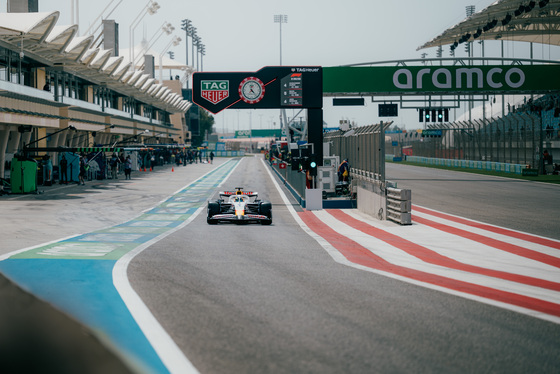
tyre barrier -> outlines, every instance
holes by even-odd
[[[388,187],[386,190],[387,210],[387,218],[402,225],[411,225],[411,190],[407,189],[400,189]]]

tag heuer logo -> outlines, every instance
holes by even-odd
[[[229,81],[225,80],[210,80],[204,81],[204,79],[201,83],[201,96],[205,99],[209,101],[214,104],[218,103],[229,97]]]

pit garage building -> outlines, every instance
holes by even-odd
[[[177,80],[158,82],[154,77],[154,69],[145,69],[151,64],[142,64],[143,70],[138,70],[114,49],[104,49],[94,46],[94,36],[78,36],[78,25],[58,26],[59,11],[45,13],[0,13],[0,178],[4,178],[11,158],[29,144],[39,148],[68,147],[89,147],[97,145],[110,145],[128,138],[134,138],[141,143],[180,144],[188,142],[188,132],[185,125],[185,114],[192,104],[181,96],[181,82]]]

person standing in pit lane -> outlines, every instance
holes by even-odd
[[[63,154],[60,161],[59,166],[60,175],[59,178],[59,183],[62,184],[67,184],[68,182],[68,177],[67,172],[68,162],[64,154]]]
[[[87,171],[86,166],[87,166],[85,156],[81,155],[83,156],[80,156],[80,161],[79,165],[80,169],[79,174],[79,180],[78,185],[85,185],[84,179]]]
[[[124,169],[125,179],[131,179],[132,162],[130,156],[131,155],[128,155],[125,160],[124,165]]]
[[[339,182],[347,182],[348,180],[349,172],[349,168],[348,159],[344,159],[344,160],[340,165],[337,173]]]
[[[118,179],[117,173],[118,169],[118,163],[119,161],[115,153],[113,153],[109,163],[110,164],[112,180],[113,179],[115,180]]]

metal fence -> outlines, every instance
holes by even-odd
[[[324,134],[324,142],[329,143],[331,155],[339,155],[341,160],[347,159],[352,169],[352,175],[356,174],[375,179],[384,179],[385,143],[382,139],[382,133],[391,126],[392,122],[372,125],[354,128],[348,131],[335,131]]]
[[[544,115],[539,113],[510,113],[507,117],[455,122],[444,124],[431,125],[430,127],[442,130],[442,137],[423,137],[418,132],[393,135],[393,142],[387,145],[387,153],[400,156],[410,154],[416,156],[463,160],[486,161],[526,165],[543,171],[543,153],[546,149],[549,154],[560,157],[560,132],[550,125],[543,123],[551,123],[551,119],[547,118],[543,122]]]
[[[275,169],[278,174],[282,176],[282,177],[300,197],[305,198],[306,181],[306,177],[305,173],[299,171],[293,170],[289,166],[285,168],[280,168],[280,163],[283,162],[275,158],[275,161],[271,162],[271,166]]]

